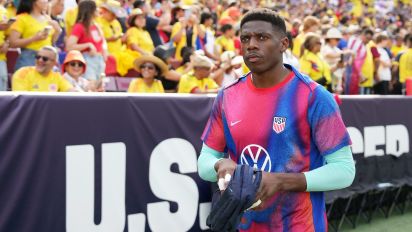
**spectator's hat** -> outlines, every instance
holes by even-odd
[[[228,10],[228,15],[231,17],[240,17],[241,15],[241,13],[238,7],[232,6],[234,7],[230,7]]]
[[[241,56],[236,56],[235,52],[231,51],[226,51],[222,53],[220,57],[222,62],[227,62],[229,59],[232,66],[242,64],[243,62],[243,57]]]
[[[66,64],[72,61],[78,61],[82,63],[83,65],[83,74],[86,70],[86,63],[84,58],[81,52],[76,50],[71,50],[73,51],[69,51],[66,56],[62,66],[62,71],[64,74],[65,70]]]
[[[112,0],[108,0],[110,1],[105,2],[100,5],[100,7],[105,9],[115,15],[115,17],[119,18],[123,18],[127,17],[127,13],[121,6],[119,2]]]
[[[347,29],[349,33],[355,33],[359,32],[360,28],[358,25],[351,24]]]
[[[138,58],[134,61],[134,66],[137,71],[140,72],[140,67],[143,63],[148,62],[154,63],[160,70],[161,73],[159,74],[161,75],[165,74],[168,70],[168,66],[159,58],[155,56],[151,55],[145,55]]]
[[[139,8],[136,8],[132,10],[128,18],[127,19],[127,23],[129,26],[133,24],[132,22],[136,19],[136,17],[140,15],[144,15],[143,11]]]
[[[336,28],[330,28],[327,32],[326,37],[324,38],[329,39],[341,39],[342,37],[342,33]]]
[[[193,67],[202,67],[211,69],[213,66],[213,64],[211,60],[207,57],[203,55],[196,54],[195,56],[194,54],[192,61]]]

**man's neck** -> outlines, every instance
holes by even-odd
[[[252,82],[255,87],[260,88],[268,88],[276,85],[282,82],[287,76],[290,72],[291,71],[282,65],[278,65],[276,68],[266,71],[267,72],[257,74],[252,72]]]
[[[44,72],[38,72],[41,76],[46,77],[50,74],[51,70],[50,71]]]

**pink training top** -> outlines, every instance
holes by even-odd
[[[84,25],[80,23],[76,23],[73,27],[71,34],[72,35],[76,36],[78,39],[78,44],[89,43],[89,42],[93,44],[96,48],[97,52],[102,53],[103,49],[103,40],[104,38],[97,26],[93,24],[90,26],[90,30],[88,35],[84,26]],[[86,52],[90,50],[91,49],[87,49],[82,51],[82,52]]]
[[[219,92],[212,109],[211,115],[202,136],[203,142],[208,146],[220,152],[227,152],[230,158],[239,164],[246,164],[260,169],[267,172],[290,173],[299,173],[315,169],[323,165],[325,156],[351,144],[350,137],[342,120],[339,109],[332,95],[308,77],[301,74],[290,66],[284,65],[292,71],[282,82],[272,88],[256,88],[252,83],[250,73],[243,77],[236,83]],[[257,231],[262,232],[271,231],[327,231],[327,225],[323,192],[279,192],[265,203],[265,209],[261,211],[247,211],[244,215],[238,228],[242,231]]]

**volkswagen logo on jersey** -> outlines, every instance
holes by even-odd
[[[271,170],[272,165],[271,164],[271,160],[269,154],[262,146],[255,144],[250,144],[243,149],[241,153],[240,160],[241,158],[240,163],[248,165],[253,167],[254,168],[259,169],[263,171],[270,172]]]
[[[274,117],[273,124],[273,130],[278,134],[280,133],[285,129],[286,119],[285,117]]]

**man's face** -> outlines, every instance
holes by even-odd
[[[277,66],[279,62],[283,62],[282,57],[283,52],[288,48],[289,42],[286,36],[281,33],[279,33],[274,28],[271,23],[264,21],[250,21],[242,25],[240,37],[242,48],[243,57],[246,64],[252,72],[259,74],[267,71]]]
[[[52,10],[55,15],[59,15],[63,12],[64,8],[64,0],[53,0],[52,3]]]
[[[36,61],[35,68],[36,66],[36,71],[43,75],[47,75],[52,69],[56,63],[56,55],[51,51],[45,49],[41,49],[37,54],[36,57]]]
[[[211,73],[211,69],[207,67],[194,67],[194,74],[197,79],[203,79],[209,77],[210,73]]]
[[[372,40],[373,36],[372,34],[366,33],[367,34],[362,34],[362,40],[365,45],[367,44]]]

